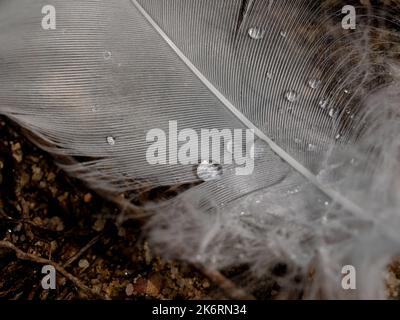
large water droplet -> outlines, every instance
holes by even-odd
[[[106,138],[108,144],[112,146],[116,144],[116,141],[114,137],[110,136],[108,136],[107,139]]]
[[[259,40],[263,38],[265,33],[266,32],[262,29],[257,27],[253,27],[248,30],[248,34],[251,38],[255,40]]]
[[[285,95],[286,99],[290,102],[292,103],[296,101],[298,97],[298,96],[297,92],[291,90],[285,93]]]
[[[205,160],[200,163],[197,168],[197,175],[201,180],[206,181],[211,181],[220,179],[222,175],[222,165],[218,164],[208,161]]]
[[[319,88],[321,84],[321,80],[317,79],[310,79],[308,83],[311,88],[313,89],[317,89]]]

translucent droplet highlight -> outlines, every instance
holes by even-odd
[[[323,99],[319,101],[319,104],[320,108],[325,109],[328,105],[329,101],[327,99]]]
[[[114,137],[110,136],[109,135],[106,139],[107,143],[112,146],[116,144],[116,141]]]
[[[292,103],[296,101],[298,99],[298,95],[297,92],[290,90],[285,93],[285,97],[288,101]]]
[[[317,79],[310,79],[308,83],[309,87],[313,89],[317,89],[319,88],[321,84],[321,80]]]
[[[105,51],[103,54],[103,56],[104,60],[108,60],[111,59],[112,55],[110,51]]]
[[[251,38],[255,40],[259,40],[263,38],[265,34],[265,31],[262,29],[257,27],[253,27],[248,30],[248,34],[250,37]]]
[[[219,164],[214,163],[209,161],[202,161],[197,167],[197,174],[198,178],[204,181],[211,181],[220,179],[222,175],[222,166]]]

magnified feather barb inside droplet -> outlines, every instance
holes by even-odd
[[[55,155],[65,171],[85,181],[93,188],[114,196],[126,192],[130,194],[149,188],[187,184],[194,186],[165,202],[146,204],[142,208],[153,213],[144,230],[154,248],[164,255],[221,270],[240,266],[245,270],[242,279],[250,291],[258,288],[259,279],[272,278],[285,290],[299,288],[304,298],[385,298],[384,270],[400,249],[399,143],[400,139],[400,48],[399,3],[373,5],[368,1],[355,7],[355,28],[344,28],[343,1],[269,0],[158,0],[60,1],[3,0],[0,4],[0,113],[23,127],[40,147]],[[213,159],[215,154],[235,157],[235,150],[255,163],[249,174],[237,174],[237,164]],[[341,283],[342,267],[351,264],[357,272],[357,289],[344,291]],[[209,159],[199,152],[202,129],[219,134],[219,144],[210,140]],[[43,5],[51,5],[56,9],[56,28],[42,29]],[[244,134],[235,140],[237,130],[252,130],[255,139],[251,145]],[[187,141],[199,141],[195,157],[192,148],[187,147]],[[285,265],[284,272],[274,272],[276,265]],[[149,149],[158,161],[148,162]],[[177,127],[171,132],[171,123]]]

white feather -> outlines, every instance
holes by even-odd
[[[392,60],[399,35],[388,11],[377,10],[369,5],[357,8],[360,13],[356,31],[344,31],[341,25],[341,8],[302,0],[273,1],[209,0],[160,0],[60,1],[4,0],[0,4],[0,112],[35,134],[38,145],[51,153],[78,159],[78,163],[61,165],[67,172],[79,176],[94,188],[114,194],[140,190],[144,185],[161,186],[200,181],[192,165],[167,164],[153,166],[146,161],[146,133],[155,127],[168,131],[168,121],[177,121],[181,128],[204,129],[253,129],[257,136],[254,173],[249,176],[236,176],[231,165],[224,165],[221,180],[205,182],[185,192],[171,203],[158,209],[148,224],[148,235],[154,246],[167,256],[225,269],[239,263],[249,265],[253,277],[262,277],[273,264],[282,260],[306,273],[311,264],[317,265],[316,280],[323,279],[321,286],[328,297],[341,296],[342,292],[338,286],[341,266],[348,262],[356,265],[364,282],[356,297],[383,296],[383,290],[373,292],[365,274],[378,274],[398,249],[398,187],[391,170],[398,169],[398,72]],[[57,30],[43,30],[41,8],[46,4],[53,4],[57,11]],[[386,53],[379,49],[380,42],[370,36],[374,33],[381,34],[389,48]],[[249,36],[250,28],[258,28],[258,40]],[[314,298],[321,288],[314,286],[310,291]],[[322,84],[316,88],[309,84],[310,79]],[[297,98],[290,102],[285,95],[289,92]],[[376,108],[383,101],[384,108]]]

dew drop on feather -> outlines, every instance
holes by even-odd
[[[108,144],[112,146],[116,144],[115,138],[111,136],[108,136],[107,139],[106,138]]]
[[[308,83],[311,88],[314,89],[318,89],[320,87],[321,83],[321,81],[317,79],[310,79]]]
[[[108,60],[111,59],[112,54],[111,53],[110,51],[105,51],[103,54],[104,60]]]
[[[211,181],[220,179],[222,175],[222,166],[219,164],[214,163],[209,161],[202,161],[197,167],[197,174],[198,178],[204,181]]]
[[[257,27],[253,27],[248,30],[248,34],[251,38],[255,40],[259,40],[263,38],[265,33],[265,31],[264,30]]]
[[[324,99],[322,100],[320,100],[319,103],[320,108],[324,109],[326,108],[328,104],[328,100]]]
[[[296,101],[298,97],[298,95],[295,91],[289,90],[291,91],[286,92],[285,96],[288,101],[292,103]]]

